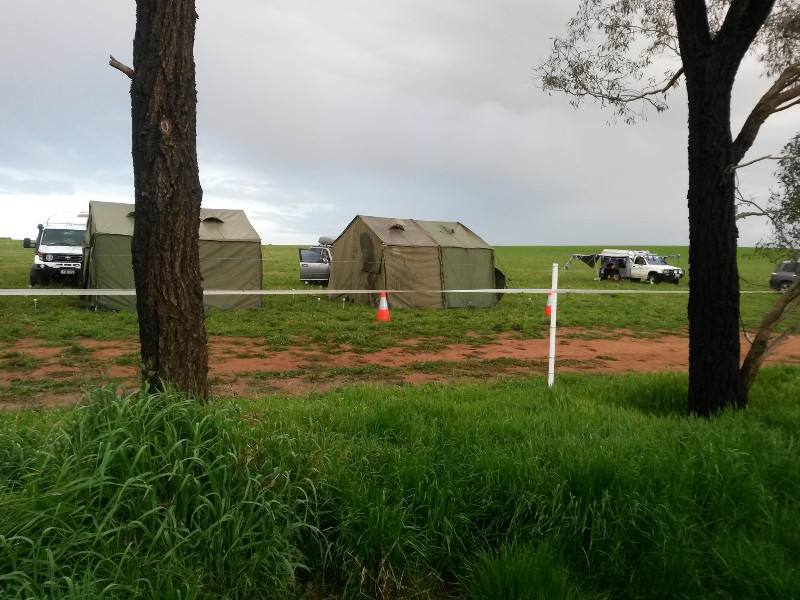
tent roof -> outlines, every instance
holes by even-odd
[[[420,227],[426,231],[437,243],[440,247],[483,248],[489,249],[492,247],[485,242],[482,238],[465,226],[458,222],[424,221],[417,221]]]
[[[209,209],[201,208],[199,232],[201,240],[234,241],[256,241],[260,243],[260,237],[249,221],[244,211],[232,209]],[[134,205],[130,204],[95,201],[90,201],[90,226],[92,234],[106,234],[132,236],[134,223]]]
[[[354,220],[361,219],[376,235],[386,246],[431,246],[473,248],[492,248],[483,239],[459,222],[427,221],[408,219],[399,219],[358,215]]]

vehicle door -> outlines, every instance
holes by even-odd
[[[649,267],[644,256],[635,256],[631,262],[630,260],[630,277],[633,279],[643,279],[647,278],[649,271]]]
[[[300,279],[303,281],[314,281],[327,280],[329,271],[329,259],[323,256],[323,251],[319,248],[309,248],[303,249],[299,249],[300,267]]]

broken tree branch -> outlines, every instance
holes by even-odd
[[[117,69],[127,75],[132,80],[134,75],[134,70],[126,65],[120,62],[111,55],[110,56],[109,65],[112,67]]]
[[[730,172],[734,170],[749,166],[758,162],[765,160],[780,160],[787,157],[782,156],[766,155],[759,158],[750,161],[745,163],[741,163],[737,165],[730,165],[727,170]]]

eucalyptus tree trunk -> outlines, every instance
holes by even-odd
[[[137,300],[143,379],[158,390],[167,382],[178,389],[204,399],[208,396],[208,359],[199,258],[199,216],[202,197],[196,149],[196,94],[193,50],[197,15],[194,0],[137,0],[131,92],[132,114],[132,150],[135,186],[135,223],[131,247]]]
[[[729,407],[736,408],[746,406],[748,394],[741,381],[739,371],[740,343],[739,321],[740,297],[737,261],[737,230],[735,222],[735,184],[733,171],[725,173],[727,165],[731,165],[730,97],[702,78],[710,70],[702,66],[696,81],[691,86],[687,69],[687,88],[689,95],[689,257],[690,269],[688,315],[690,332],[689,341],[689,388],[688,409],[693,414],[709,416]]]
[[[731,95],[735,77],[741,62],[771,10],[774,0],[753,0],[732,2],[724,23],[715,36],[710,33],[706,3],[700,0],[674,0],[676,22],[688,97],[689,127],[688,149],[689,181],[688,201],[690,238],[689,355],[689,388],[688,409],[691,414],[710,416],[728,408],[741,408],[747,405],[747,389],[740,374],[739,287],[736,249],[738,234],[735,216],[735,168],[753,141],[731,138]]]

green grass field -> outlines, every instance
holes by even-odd
[[[116,395],[116,386],[88,388],[81,407],[43,411],[0,411],[0,598],[298,598],[564,599],[568,600],[800,598],[800,368],[770,367],[758,374],[749,409],[710,420],[685,418],[686,376],[678,373],[612,376],[563,374],[551,390],[541,377],[507,379],[498,382],[398,387],[356,385],[298,397],[217,398],[205,407],[172,393]],[[208,334],[258,337],[275,350],[305,341],[333,349],[344,342],[365,353],[413,337],[430,347],[467,340],[480,343],[506,331],[524,338],[545,333],[544,296],[509,293],[494,310],[392,311],[392,323],[375,325],[375,310],[328,301],[324,296],[266,296],[262,311],[208,313]],[[10,348],[23,337],[68,347],[62,360],[82,366],[90,359],[75,341],[82,337],[109,340],[137,338],[134,313],[89,312],[70,297],[0,297],[0,362],[23,373],[37,365]],[[686,334],[686,295],[560,295],[560,326]],[[501,247],[496,254],[512,288],[547,288],[552,262],[564,263],[571,253],[597,249]],[[264,247],[265,288],[297,289],[296,247]],[[0,288],[26,288],[30,254],[17,242],[0,240]],[[743,290],[763,290],[774,264],[744,248],[739,251]],[[742,300],[744,324],[753,326],[774,300],[775,294],[747,294]],[[561,272],[563,288],[605,288],[583,264]],[[22,383],[0,390],[0,400],[28,390]],[[624,281],[618,289],[651,288]],[[650,248],[669,255],[685,249]],[[56,379],[42,383],[55,389],[64,383]]]
[[[83,409],[0,414],[0,594],[4,598],[532,598],[544,599],[693,598],[796,598],[800,593],[800,464],[798,460],[800,376],[797,369],[769,368],[758,377],[749,410],[708,421],[683,417],[687,378],[676,374],[610,377],[566,375],[552,391],[538,378],[487,385],[427,386],[399,389],[358,386],[297,398],[274,397],[221,400],[205,407],[170,396],[132,395],[117,399],[112,388],[95,391]]]
[[[392,345],[401,337],[435,338],[463,342],[468,331],[487,336],[511,331],[523,336],[539,336],[550,326],[543,316],[545,296],[532,294],[506,294],[496,308],[478,311],[465,309],[393,311],[390,334],[376,339],[372,326],[374,309],[336,303],[323,296],[264,296],[264,309],[253,312],[210,311],[207,317],[208,335],[240,335],[263,338],[274,347],[286,346],[292,338],[309,340],[321,344],[344,343],[366,351],[375,349],[376,344]],[[138,330],[135,315],[128,313],[89,313],[77,297],[19,297],[0,297],[0,344],[9,344],[26,337],[65,341],[84,336],[100,339],[135,338]],[[594,329],[627,329],[640,332],[660,331],[683,334],[687,328],[686,306],[688,298],[686,294],[607,294],[599,295],[559,294],[559,326]],[[573,252],[586,253],[600,249],[590,247],[497,247],[496,264],[506,272],[508,288],[527,289],[549,289],[553,262],[564,266]],[[263,246],[264,289],[315,291],[300,282],[296,246]],[[569,270],[560,270],[559,287],[563,289],[676,290],[688,290],[687,277],[677,286],[663,284],[654,286],[633,282],[613,283],[594,281],[595,271],[576,261]],[[26,288],[31,255],[18,241],[0,239],[0,288]],[[740,249],[741,290],[766,292],[774,261],[750,249]],[[775,293],[742,295],[742,320],[745,327],[752,331],[775,300]],[[679,247],[651,247],[653,252],[681,255],[680,263],[685,269],[689,250]]]

